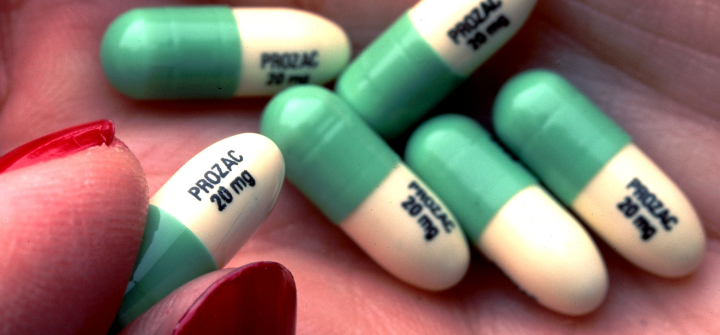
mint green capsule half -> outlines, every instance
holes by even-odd
[[[230,7],[222,6],[209,6],[207,7],[172,7],[135,9],[123,14],[110,25],[103,39],[101,47],[101,60],[106,77],[121,92],[136,99],[221,98],[232,97],[237,87],[237,78],[240,72],[241,56],[240,38],[235,19]]]
[[[534,70],[517,75],[505,84],[499,93],[494,104],[493,125],[499,137],[553,192],[565,205],[570,205],[579,193],[610,159],[631,141],[631,137],[611,120],[580,92],[564,79],[556,74],[546,70]]]
[[[356,115],[342,99],[321,87],[303,85],[283,91],[272,99],[266,107],[262,117],[260,129],[261,133],[275,142],[283,154],[287,167],[286,176],[316,204],[331,221],[338,224],[365,199],[390,172],[401,159]]]
[[[348,105],[343,99],[323,87],[303,85],[287,89],[274,97],[267,106],[261,118],[260,132],[273,140],[281,150],[287,166],[287,178],[303,193],[334,223],[350,237],[376,262],[394,276],[419,288],[435,291],[447,289],[461,280],[469,265],[469,249],[461,228],[442,201],[402,162],[399,157]]]
[[[211,254],[204,245],[188,227],[162,209],[150,204],[148,214],[145,231],[134,270],[116,318],[114,327],[122,328],[163,298],[182,285],[202,275],[218,269]]]
[[[447,206],[454,212],[473,244],[489,259],[493,262],[524,291],[544,306],[558,312],[571,315],[586,314],[598,307],[603,300],[608,288],[607,271],[598,250],[590,237],[578,222],[540,186],[533,176],[514,160],[473,120],[459,115],[442,115],[426,122],[413,133],[406,148],[405,158],[410,166],[447,202]]]
[[[432,119],[425,123],[414,132],[406,147],[405,156],[406,161],[422,178],[426,180],[449,205],[462,223],[470,241],[477,241],[485,227],[501,208],[516,194],[530,185],[538,184],[536,180],[527,170],[514,160],[489,137],[491,136],[470,119],[459,115],[444,115]]]
[[[336,85],[336,90],[361,116],[365,121],[383,137],[390,138],[397,136],[418,120],[468,77],[477,68],[505,44],[524,25],[537,0],[422,0],[405,13],[360,54],[341,74]]]
[[[350,55],[349,41],[343,30],[334,23],[313,13],[289,8],[233,8],[226,6],[189,6],[177,7],[139,8],[124,13],[109,26],[103,39],[100,52],[103,69],[107,78],[114,87],[131,98],[148,100],[161,99],[204,99],[246,96],[269,96],[290,85],[305,83],[324,83],[333,79],[348,62]]]
[[[351,104],[378,133],[386,137],[395,137],[433,107],[467,78],[454,73],[432,49],[414,28],[406,13],[396,22],[355,60],[348,69],[341,74],[336,85],[337,93]]]

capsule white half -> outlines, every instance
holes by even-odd
[[[282,186],[285,172],[282,155],[276,145],[269,139],[259,134],[247,133],[230,137],[214,144],[195,156],[179,170],[150,200],[150,204],[159,207],[186,225],[203,243],[211,253],[216,263],[220,267],[226,263],[255,232],[271,212]]]
[[[679,277],[691,272],[700,264],[705,247],[705,238],[700,221],[692,206],[683,193],[652,161],[633,144],[628,144],[598,172],[572,203],[572,207],[596,233],[612,244],[613,248],[634,264],[650,272],[666,277]]]
[[[235,8],[233,12],[237,22],[237,26],[241,41],[241,51],[242,59],[238,86],[234,96],[270,96],[291,85],[308,83],[323,84],[335,78],[349,61],[351,50],[349,40],[343,29],[333,22],[309,12],[292,9],[260,8],[255,9]]]
[[[570,315],[582,315],[596,309],[603,301],[608,289],[608,280],[606,268],[594,243],[582,226],[543,189],[533,185],[521,191],[505,204],[487,226],[481,236],[475,243],[485,256],[499,266],[517,285],[543,305],[558,312]]]
[[[469,253],[465,239],[453,216],[435,194],[411,171],[404,164],[399,163],[365,200],[352,212],[339,225],[361,248],[381,266],[398,277],[415,286],[430,290],[440,290],[445,289],[457,283],[467,269],[469,260]]]
[[[439,0],[422,0],[410,9],[407,14],[414,27],[427,43],[445,62],[456,74],[463,76],[468,76],[507,42],[522,26],[529,16],[536,1],[532,0],[516,1],[512,0],[457,1]]]

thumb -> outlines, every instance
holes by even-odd
[[[99,121],[60,131],[27,144],[0,158],[0,186],[0,297],[0,333],[99,333],[105,333],[110,326],[121,300],[134,264],[143,233],[148,204],[147,185],[139,163],[127,147],[114,137],[114,127],[110,121]]]

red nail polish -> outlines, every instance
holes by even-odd
[[[100,120],[64,129],[29,142],[11,151],[0,158],[0,173],[7,172],[41,162],[63,157],[83,150],[94,146],[98,146],[103,144],[108,145],[114,140],[114,135],[115,131],[113,122],[108,120]]]
[[[294,334],[296,322],[296,287],[291,273],[281,264],[273,262],[259,262],[246,265],[230,273],[214,283],[198,298],[180,320],[173,331],[173,335],[210,334]]]

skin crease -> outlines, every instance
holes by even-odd
[[[634,137],[635,142],[675,180],[695,205],[708,233],[707,253],[696,274],[677,280],[660,279],[634,268],[602,242],[597,242],[609,269],[610,287],[606,300],[597,311],[583,317],[565,317],[542,308],[517,289],[495,266],[474,251],[469,274],[457,287],[441,293],[428,293],[406,286],[383,271],[324,217],[288,182],[269,220],[228,266],[237,267],[253,261],[270,260],[282,263],[292,272],[298,288],[298,334],[395,333],[410,334],[639,333],[717,333],[720,329],[720,263],[718,238],[720,231],[720,158],[719,94],[720,50],[717,41],[720,6],[719,1],[643,0],[539,0],[536,10],[520,33],[434,111],[468,113],[488,126],[491,103],[501,84],[516,72],[536,67],[550,68],[566,76]],[[178,1],[8,1],[0,5],[0,155],[29,140],[62,128],[102,118],[115,120],[118,135],[140,160],[152,195],[183,163],[210,144],[237,133],[257,131],[259,113],[268,99],[238,99],[225,101],[135,102],[117,93],[103,77],[98,58],[99,43],[105,28],[119,14],[136,6],[182,4]],[[415,1],[276,1],[238,2],[234,5],[300,6],[334,20],[347,30],[357,53]],[[401,150],[402,138],[392,144]]]

